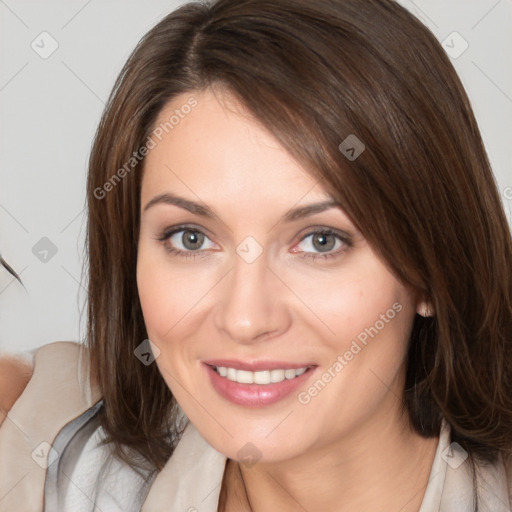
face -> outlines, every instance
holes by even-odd
[[[137,272],[138,290],[149,337],[156,347],[156,363],[164,379],[191,422],[211,445],[232,459],[261,458],[261,462],[287,460],[331,445],[370,425],[377,425],[384,415],[400,407],[407,345],[416,306],[409,290],[394,277],[332,197],[277,143],[276,139],[226,94],[209,91],[179,95],[161,111],[156,127],[169,120],[176,110],[186,112],[146,156],[141,193],[141,219]],[[194,108],[184,109],[183,105],[194,103]]]

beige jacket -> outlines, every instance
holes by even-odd
[[[17,400],[0,429],[0,512],[43,512],[45,504],[45,483],[49,465],[58,464],[52,445],[65,426],[91,409],[101,398],[98,388],[88,379],[87,360],[83,347],[77,343],[59,342],[44,346],[36,352],[33,375],[21,397]],[[211,447],[189,422],[182,437],[169,461],[153,482],[142,507],[142,512],[216,512],[226,460],[224,456]],[[465,453],[458,445],[450,444],[450,430],[448,424],[444,422],[424,498],[419,512],[472,512],[473,483],[468,466],[465,462]],[[512,478],[512,464],[501,459],[493,467],[478,467],[479,512],[511,512]],[[93,496],[83,496],[90,504],[90,511],[96,510]],[[115,509],[102,508],[102,512],[108,512]]]

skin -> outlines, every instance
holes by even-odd
[[[426,307],[413,292],[395,278],[339,206],[290,222],[280,221],[289,209],[329,199],[329,194],[278,143],[272,135],[256,121],[226,91],[209,89],[193,94],[199,103],[146,157],[141,193],[141,218],[137,273],[138,290],[149,337],[160,352],[156,361],[163,378],[195,427],[212,446],[228,457],[219,510],[266,510],[383,511],[417,512],[422,501],[438,439],[424,439],[412,431],[401,406],[407,344],[415,313]],[[353,340],[395,304],[402,308],[307,405],[298,401],[296,392],[274,404],[255,409],[234,404],[219,396],[210,383],[201,361],[214,358],[230,358],[246,361],[275,360],[318,365],[299,391],[307,390],[350,347]],[[153,197],[168,192],[209,206],[217,215],[207,219],[174,205],[160,203],[144,209]],[[349,244],[335,238],[326,251],[337,255],[325,259],[310,233],[329,227],[350,235]],[[186,223],[206,235],[195,249],[181,231],[165,241],[158,240],[164,230]],[[264,251],[253,263],[248,263],[236,253],[236,248],[248,236],[252,236]],[[249,442],[257,448],[260,459],[254,466],[239,464],[244,483],[237,468],[238,451]],[[192,95],[187,93],[177,97],[162,110],[156,124],[163,122]],[[168,252],[169,246],[193,254],[195,259]]]
[[[4,354],[0,354],[0,426],[6,418],[8,412],[22,393],[29,381],[33,371],[33,366],[32,362],[28,356],[24,355]]]

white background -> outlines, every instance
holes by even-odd
[[[164,0],[141,1],[127,0],[80,0],[52,1],[0,0],[0,251],[20,275],[26,288],[11,279],[8,273],[0,269],[0,350],[18,351],[30,349],[56,340],[80,340],[84,334],[85,318],[80,313],[85,291],[81,285],[85,220],[84,208],[86,167],[92,139],[104,105],[114,81],[124,62],[141,36],[166,14],[183,2]],[[456,30],[470,46],[457,58],[452,60],[470,96],[498,182],[509,219],[512,205],[511,145],[512,141],[512,74],[511,70],[512,36],[512,0],[401,0],[403,4],[424,21],[441,42]],[[32,41],[42,46],[40,33],[47,31],[58,44],[57,50],[45,60],[31,47]],[[56,247],[57,253],[44,264],[31,251],[42,237],[48,237]],[[51,40],[46,38],[45,49],[50,48]]]

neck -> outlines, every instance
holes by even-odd
[[[327,512],[347,512],[352,510],[379,512],[398,510],[402,512],[418,512],[424,495],[439,438],[425,439],[411,430],[407,418],[399,414],[385,418],[375,418],[336,442],[313,449],[292,460],[276,462],[259,463],[250,468],[230,460],[226,469],[225,490],[223,494],[224,507],[218,510],[252,512],[275,510],[290,512],[300,510],[321,510]]]

